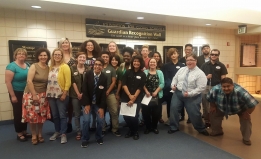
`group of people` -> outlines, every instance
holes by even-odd
[[[60,137],[62,145],[67,142],[66,133],[72,131],[72,121],[73,113],[75,119],[76,139],[82,141],[81,147],[87,148],[90,138],[90,131],[96,130],[95,137],[98,144],[102,145],[106,129],[105,114],[108,109],[111,124],[109,130],[116,136],[121,136],[119,129],[119,115],[120,103],[127,103],[127,107],[137,106],[135,116],[123,116],[129,130],[124,138],[140,139],[138,133],[140,118],[144,121],[145,126],[144,135],[153,132],[158,135],[158,122],[163,123],[162,116],[162,103],[167,102],[167,115],[170,120],[165,122],[170,125],[169,134],[179,131],[179,122],[184,120],[184,107],[187,112],[189,118],[187,122],[191,122],[196,130],[201,134],[214,136],[223,135],[223,131],[221,125],[223,116],[238,114],[240,118],[241,129],[244,144],[250,145],[251,125],[250,115],[258,103],[244,88],[234,83],[231,79],[226,77],[227,69],[219,60],[220,51],[216,49],[210,50],[210,45],[202,45],[202,51],[203,55],[198,57],[192,53],[192,44],[185,44],[185,56],[179,59],[179,51],[174,48],[168,49],[167,56],[172,60],[164,65],[160,53],[156,52],[149,58],[149,45],[142,45],[141,54],[130,47],[126,47],[120,52],[115,42],[109,42],[107,51],[102,51],[95,39],[83,42],[78,53],[73,58],[71,44],[68,38],[62,38],[59,42],[59,47],[52,52],[45,48],[38,49],[35,54],[36,62],[31,65],[26,62],[27,53],[25,49],[19,48],[14,51],[14,61],[6,66],[5,79],[13,109],[15,130],[19,141],[25,141],[30,138],[33,145],[45,142],[42,133],[43,124],[46,120],[50,120],[54,123],[55,133],[48,139],[52,141]],[[154,100],[153,104],[146,105],[141,103],[144,96],[150,97]],[[206,123],[202,122],[201,107],[201,102],[203,107],[203,116]],[[27,133],[27,122],[30,126],[31,134]],[[207,132],[206,127],[212,127],[212,133]],[[83,113],[83,124],[79,121]]]

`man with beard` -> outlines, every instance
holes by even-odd
[[[205,121],[205,125],[206,127],[210,127],[209,114],[209,103],[206,98],[206,96],[213,86],[220,84],[221,80],[226,77],[226,74],[228,74],[227,70],[224,64],[219,61],[218,58],[219,60],[220,51],[217,49],[212,49],[210,55],[210,61],[209,61],[205,63],[201,66],[201,69],[205,74],[208,80],[206,89],[205,90],[202,94],[202,98],[203,116]]]
[[[210,48],[209,44],[204,44],[203,46],[202,44],[201,50],[203,54],[202,55],[198,57],[197,61],[197,65],[200,69],[202,65],[210,60],[209,54],[210,52]]]

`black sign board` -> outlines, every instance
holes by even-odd
[[[179,59],[183,57],[183,46],[163,46],[163,60],[164,58],[163,62],[166,63],[171,61],[171,60],[167,55],[168,50],[171,48],[176,48],[178,51],[179,55]]]
[[[156,51],[157,53],[157,46],[155,45],[149,45],[149,55],[147,55],[151,58]],[[134,45],[134,49],[138,50],[139,52],[140,54],[141,52],[141,50],[143,45]]]
[[[24,48],[27,52],[27,57],[26,62],[32,64],[36,62],[35,59],[35,51],[40,48],[47,48],[47,44],[46,41],[24,41],[14,40],[10,40],[8,41],[9,47],[9,54],[10,62],[14,61],[13,56],[14,51],[18,48]]]
[[[97,19],[92,19],[86,18],[86,36],[88,37],[103,38],[124,39],[140,40],[161,41],[165,41],[166,31],[166,27],[162,25],[152,25],[146,24],[130,23],[114,21],[101,20]]]
[[[108,44],[102,43],[100,43],[99,46],[100,46],[102,51],[106,51],[108,47]],[[117,44],[118,50],[119,48],[120,53],[122,53],[122,50],[127,46],[124,44]]]

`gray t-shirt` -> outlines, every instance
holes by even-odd
[[[115,77],[116,79],[116,70],[109,64],[108,63],[107,67],[102,70],[103,74],[104,72],[107,78],[107,90],[109,88],[112,82],[112,78]]]

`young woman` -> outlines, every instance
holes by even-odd
[[[64,61],[63,50],[59,49],[55,49],[52,54],[51,59],[51,64],[49,73],[48,78],[47,92],[48,101],[49,101],[54,123],[55,129],[56,132],[51,136],[49,140],[54,140],[61,135],[61,143],[63,144],[67,142],[66,132],[67,128],[67,120],[66,115],[67,107],[69,100],[68,92],[71,85],[71,72],[69,67]]]
[[[161,102],[160,103],[162,96],[163,98],[163,93],[162,89],[164,88],[164,78],[163,74],[161,70],[157,70],[157,63],[156,59],[153,58],[149,60],[149,69],[144,71],[147,77],[146,78],[144,89],[146,96],[149,97],[151,96],[155,98],[156,97],[158,97],[158,104],[156,105],[142,105],[142,113],[143,117],[146,127],[144,134],[148,134],[151,130],[152,131],[156,134],[160,133],[159,132],[157,128],[157,125],[161,115],[160,113],[163,112],[159,109],[162,109]]]
[[[110,54],[110,56],[117,55],[119,56],[121,60],[120,59],[121,63],[120,61],[121,64],[123,62],[123,58],[122,55],[121,55],[117,45],[114,41],[111,41],[108,45],[107,50]]]
[[[120,67],[121,71],[122,69],[123,75],[126,71],[127,70],[131,69],[131,61],[133,53],[133,49],[131,47],[127,47],[122,50],[123,57],[123,61],[125,62],[121,63]]]
[[[49,104],[46,98],[46,91],[48,79],[49,69],[48,65],[47,65],[50,59],[50,53],[48,49],[44,48],[41,48],[36,51],[35,55],[36,59],[36,63],[32,64],[28,72],[27,81],[27,85],[24,91],[22,109],[22,122],[26,122],[30,123],[30,126],[32,134],[32,144],[35,145],[39,142],[39,143],[43,143],[44,139],[42,134],[42,130],[43,124],[44,123],[46,119],[51,117],[50,111]]]
[[[77,131],[76,139],[79,140],[81,139],[81,130],[80,121],[81,109],[81,105],[80,101],[82,98],[82,86],[86,71],[90,70],[88,69],[90,68],[86,65],[84,65],[86,61],[86,55],[84,52],[80,52],[76,54],[76,65],[71,66],[71,74],[72,86],[71,86],[69,94],[72,101],[73,109],[75,120],[76,131]]]
[[[127,124],[130,130],[129,131],[125,136],[125,138],[128,138],[132,136],[134,140],[138,140],[139,139],[138,128],[139,127],[138,118],[141,105],[141,101],[143,97],[144,88],[143,90],[143,88],[145,83],[146,77],[145,73],[141,70],[144,68],[144,62],[141,56],[136,56],[132,58],[131,65],[131,69],[126,71],[127,72],[123,75],[122,82],[122,86],[123,90],[122,92],[121,101],[126,103],[128,104],[126,105],[131,107],[135,102],[137,105],[136,113],[135,117],[127,116],[123,116],[125,121]]]
[[[22,142],[27,140],[26,136],[27,137],[31,137],[31,135],[26,132],[27,130],[27,123],[23,123],[21,122],[22,116],[22,101],[25,85],[26,87],[27,76],[30,65],[29,64],[25,62],[27,56],[27,52],[25,49],[21,48],[17,48],[14,53],[14,61],[7,65],[5,72],[5,81],[8,91],[10,100],[13,108],[14,124],[15,130],[17,134],[17,140],[21,141]]]

